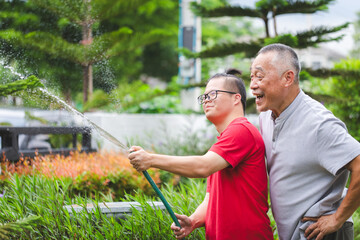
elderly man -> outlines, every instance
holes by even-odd
[[[199,103],[203,105],[203,109],[208,120],[212,122],[220,135],[217,141],[204,156],[170,156],[147,153],[139,147],[132,147],[129,156],[130,162],[139,172],[152,167],[158,168],[184,176],[197,178],[202,177],[207,177],[207,186],[205,199],[190,217],[183,215],[176,215],[182,227],[181,229],[173,224],[171,227],[178,239],[184,238],[196,228],[205,226],[207,239],[232,239],[236,240],[243,239],[274,239],[267,214],[268,209],[267,196],[267,178],[264,155],[265,151],[264,144],[259,132],[244,116],[246,93],[243,81],[235,76],[235,72],[228,72],[228,74],[217,74],[210,79],[206,87],[205,93],[198,98]]]
[[[297,55],[290,47],[280,44],[272,44],[261,49],[254,60],[251,67],[251,90],[256,99],[257,110],[261,112],[259,117],[260,129],[266,148],[267,167],[269,176],[271,204],[280,239],[288,240],[307,239],[353,239],[353,225],[351,221],[351,216],[360,204],[360,144],[348,134],[345,125],[321,104],[306,95],[299,87],[299,78],[300,66]],[[350,172],[352,175],[348,191],[344,191]]]

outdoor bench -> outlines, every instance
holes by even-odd
[[[0,127],[1,153],[0,160],[4,160],[5,158],[11,161],[17,161],[21,157],[28,157],[32,158],[37,154],[41,155],[52,154],[57,154],[68,155],[72,151],[79,150],[76,148],[77,144],[77,135],[80,134],[82,135],[81,152],[93,152],[97,150],[91,147],[91,128],[87,127],[13,127],[3,126]],[[46,139],[44,138],[34,143],[28,147],[22,143],[19,147],[19,139],[21,135],[23,139],[27,137],[42,136],[49,134],[72,134],[72,144],[73,148],[68,148],[64,147],[58,148],[51,148],[50,143],[46,142]]]

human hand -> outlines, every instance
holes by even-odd
[[[315,223],[314,223],[308,227],[305,231],[305,236],[308,240],[316,237],[316,240],[320,240],[324,238],[325,235],[335,232],[340,229],[343,223],[338,222],[336,219],[335,213],[331,215],[326,215],[322,216],[319,218],[304,217],[302,220],[303,222],[308,221],[315,221]]]
[[[181,228],[175,225],[175,223],[172,223],[171,228],[173,231],[175,235],[176,239],[182,239],[186,237],[194,230],[193,227],[192,221],[188,216],[184,215],[180,215],[175,213],[175,215],[179,221]]]
[[[129,152],[128,157],[130,161],[130,162],[135,169],[140,172],[144,171],[151,167],[150,154],[148,153],[140,147],[138,146],[133,146],[127,151]]]

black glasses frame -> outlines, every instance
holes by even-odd
[[[206,101],[204,100],[208,100],[210,101],[216,99],[217,97],[218,92],[222,92],[232,94],[238,94],[235,92],[220,90],[213,90],[208,93],[200,95],[197,99],[199,104],[201,105]]]

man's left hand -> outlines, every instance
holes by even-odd
[[[330,215],[322,216],[321,217],[314,221],[317,221],[316,222],[309,226],[305,231],[305,236],[308,240],[316,237],[316,240],[320,240],[324,238],[325,235],[335,232],[341,228],[342,224],[337,221],[336,218],[335,214]],[[309,217],[304,217],[302,220],[303,222],[308,221],[313,221],[315,220],[313,218]]]

